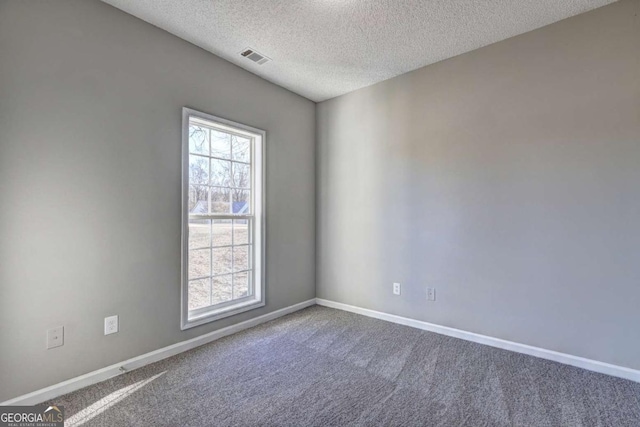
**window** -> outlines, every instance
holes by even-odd
[[[182,330],[264,305],[263,255],[264,251],[263,172],[263,147],[265,140],[264,131],[192,110],[183,108],[183,148],[182,293]]]

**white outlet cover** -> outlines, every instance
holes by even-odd
[[[118,321],[118,317],[119,316],[115,315],[114,316],[110,316],[105,318],[104,323],[104,335],[107,335],[117,333],[119,329]]]
[[[430,301],[434,301],[436,300],[435,289],[436,288],[427,288],[427,300]]]
[[[47,349],[50,349],[62,346],[64,343],[64,326],[60,326],[47,330]]]
[[[401,295],[401,284],[399,283],[393,283],[393,294],[397,295]]]

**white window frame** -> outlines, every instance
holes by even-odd
[[[182,113],[182,264],[181,279],[181,329],[183,330],[261,307],[265,306],[265,212],[264,206],[265,194],[265,153],[266,131],[184,107]],[[251,138],[253,142],[251,165],[252,187],[253,219],[254,225],[252,246],[253,250],[253,295],[239,300],[193,310],[191,316],[188,307],[189,234],[189,129],[190,118],[195,118],[214,123],[219,128],[230,133]],[[244,218],[236,214],[219,219],[237,218]]]

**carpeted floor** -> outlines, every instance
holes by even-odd
[[[105,426],[493,426],[640,426],[640,384],[586,371],[556,363],[328,308],[315,306],[59,398],[52,403],[64,405],[67,418],[66,426],[84,425]]]

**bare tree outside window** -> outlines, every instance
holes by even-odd
[[[224,213],[236,213],[250,209],[249,202],[251,176],[250,157],[250,140],[242,137],[208,129],[198,126],[190,126],[189,133],[190,149],[192,153],[189,163],[189,182],[194,196],[190,198],[189,211],[197,207],[200,211],[206,204],[207,212]],[[209,141],[211,141],[211,149],[209,152]]]

